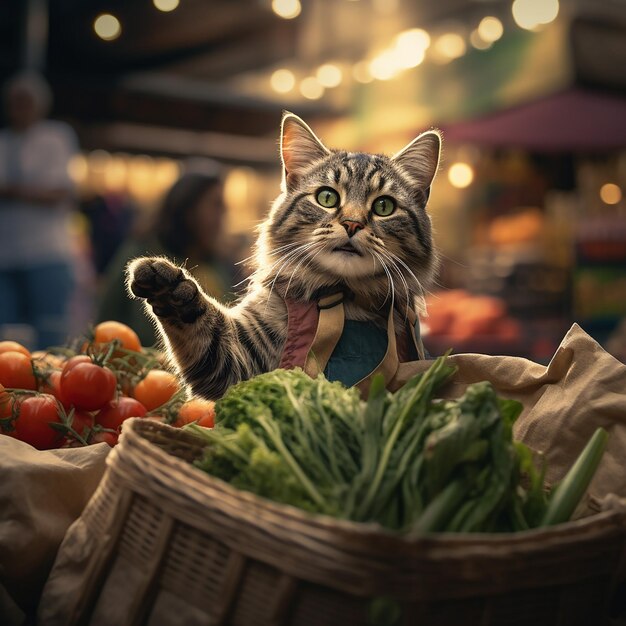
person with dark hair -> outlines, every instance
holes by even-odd
[[[71,223],[74,195],[73,184],[68,172],[68,164],[78,149],[78,141],[72,128],[65,123],[45,119],[51,105],[51,91],[45,80],[35,73],[22,73],[9,80],[4,87],[4,98],[8,127],[0,131],[0,338],[12,338],[11,331],[19,326],[29,328],[32,337],[25,341],[32,349],[58,345],[66,341],[71,330],[72,311],[70,307],[76,286],[76,276]]]
[[[143,345],[150,346],[156,342],[156,333],[140,301],[131,299],[126,291],[125,280],[125,269],[129,260],[140,255],[163,255],[178,263],[184,263],[207,292],[217,298],[226,297],[234,279],[234,265],[223,253],[223,224],[226,210],[223,198],[223,187],[221,178],[215,174],[189,173],[181,176],[168,192],[162,202],[149,229],[122,245],[107,269],[102,288],[96,321],[115,320],[128,324],[137,332]]]

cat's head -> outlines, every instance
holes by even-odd
[[[282,119],[281,154],[283,166],[282,193],[273,204],[268,220],[263,224],[257,247],[257,271],[263,281],[289,287],[289,294],[305,298],[326,287],[347,287],[362,295],[375,295],[395,293],[396,297],[420,297],[431,281],[437,264],[430,219],[425,209],[432,181],[438,168],[441,139],[436,131],[426,131],[393,156],[327,149],[304,121],[292,113],[286,113]]]

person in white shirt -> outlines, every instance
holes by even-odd
[[[69,335],[70,304],[74,286],[74,265],[71,240],[71,217],[74,189],[68,171],[68,163],[79,147],[74,131],[65,123],[45,119],[51,102],[50,90],[46,82],[36,74],[20,74],[10,80],[3,89],[8,127],[0,131],[0,335],[4,325],[27,324],[35,329],[35,349],[64,344]]]

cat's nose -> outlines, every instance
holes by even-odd
[[[341,222],[341,224],[345,229],[347,233],[350,238],[354,235],[360,230],[364,228],[364,224],[356,220],[352,220],[346,219]]]

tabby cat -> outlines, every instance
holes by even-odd
[[[278,367],[287,332],[286,296],[307,301],[335,291],[348,291],[356,297],[345,303],[346,320],[369,320],[385,326],[384,305],[393,300],[397,317],[402,315],[403,308],[423,309],[424,295],[436,269],[437,257],[433,244],[430,220],[425,209],[431,184],[438,167],[441,136],[435,131],[424,132],[393,157],[327,149],[303,120],[289,112],[282,118],[280,147],[283,167],[281,190],[260,230],[255,249],[254,270],[242,299],[230,308],[207,296],[188,271],[161,257],[142,257],[129,262],[127,287],[132,295],[143,298],[178,369],[194,394],[215,400],[232,384]]]

